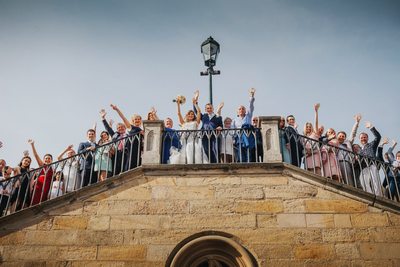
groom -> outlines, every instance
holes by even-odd
[[[203,133],[202,143],[204,151],[208,158],[210,163],[217,163],[217,159],[218,157],[216,140],[217,134],[216,130],[222,130],[223,125],[222,121],[222,117],[216,115],[213,108],[212,103],[205,104],[205,109],[206,113],[201,114],[202,127]],[[197,90],[194,95],[194,99],[198,102],[199,95],[199,91]],[[195,114],[197,112],[196,106],[194,107]]]

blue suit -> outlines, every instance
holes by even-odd
[[[83,186],[87,186],[87,185],[96,183],[97,181],[97,173],[93,171],[94,169],[94,163],[93,158],[95,151],[89,151],[88,148],[93,146],[97,147],[97,144],[93,142],[94,143],[87,141],[79,144],[78,151],[78,153],[82,153],[85,152],[84,157],[80,159],[80,168],[81,174],[83,178]]]
[[[165,128],[164,130],[163,137],[162,156],[161,162],[164,164],[167,164],[170,157],[170,148],[173,147],[180,149],[181,147],[179,136],[177,132],[173,129],[169,128]]]

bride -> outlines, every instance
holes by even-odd
[[[197,112],[196,117],[193,110],[190,110],[186,113],[185,118],[182,117],[180,107],[183,101],[178,98],[175,102],[177,103],[177,111],[178,117],[181,127],[182,132],[180,137],[181,147],[180,151],[176,150],[175,148],[171,148],[170,164],[183,164],[204,163],[208,163],[207,158],[204,153],[201,141],[201,133],[195,130],[201,129],[201,112],[196,100],[197,99],[193,99],[193,104],[196,108]]]

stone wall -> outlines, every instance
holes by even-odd
[[[0,251],[2,266],[163,266],[176,245],[189,236],[206,231],[220,231],[230,234],[254,256],[260,266],[400,266],[400,224],[399,207],[374,199],[368,194],[308,174],[298,169],[281,164],[263,164],[206,166],[173,166],[143,167],[107,181],[48,202],[42,205],[0,219],[1,234]]]

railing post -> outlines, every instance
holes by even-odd
[[[164,128],[164,124],[162,120],[157,120],[153,121],[143,120],[144,130],[144,142],[142,160],[142,164],[160,164],[161,160],[162,142],[162,135]]]
[[[282,156],[280,148],[280,142],[278,126],[279,125],[280,117],[278,116],[260,116],[259,118],[261,125],[261,129],[263,145],[263,157],[264,161],[269,163],[274,162],[282,162]]]

